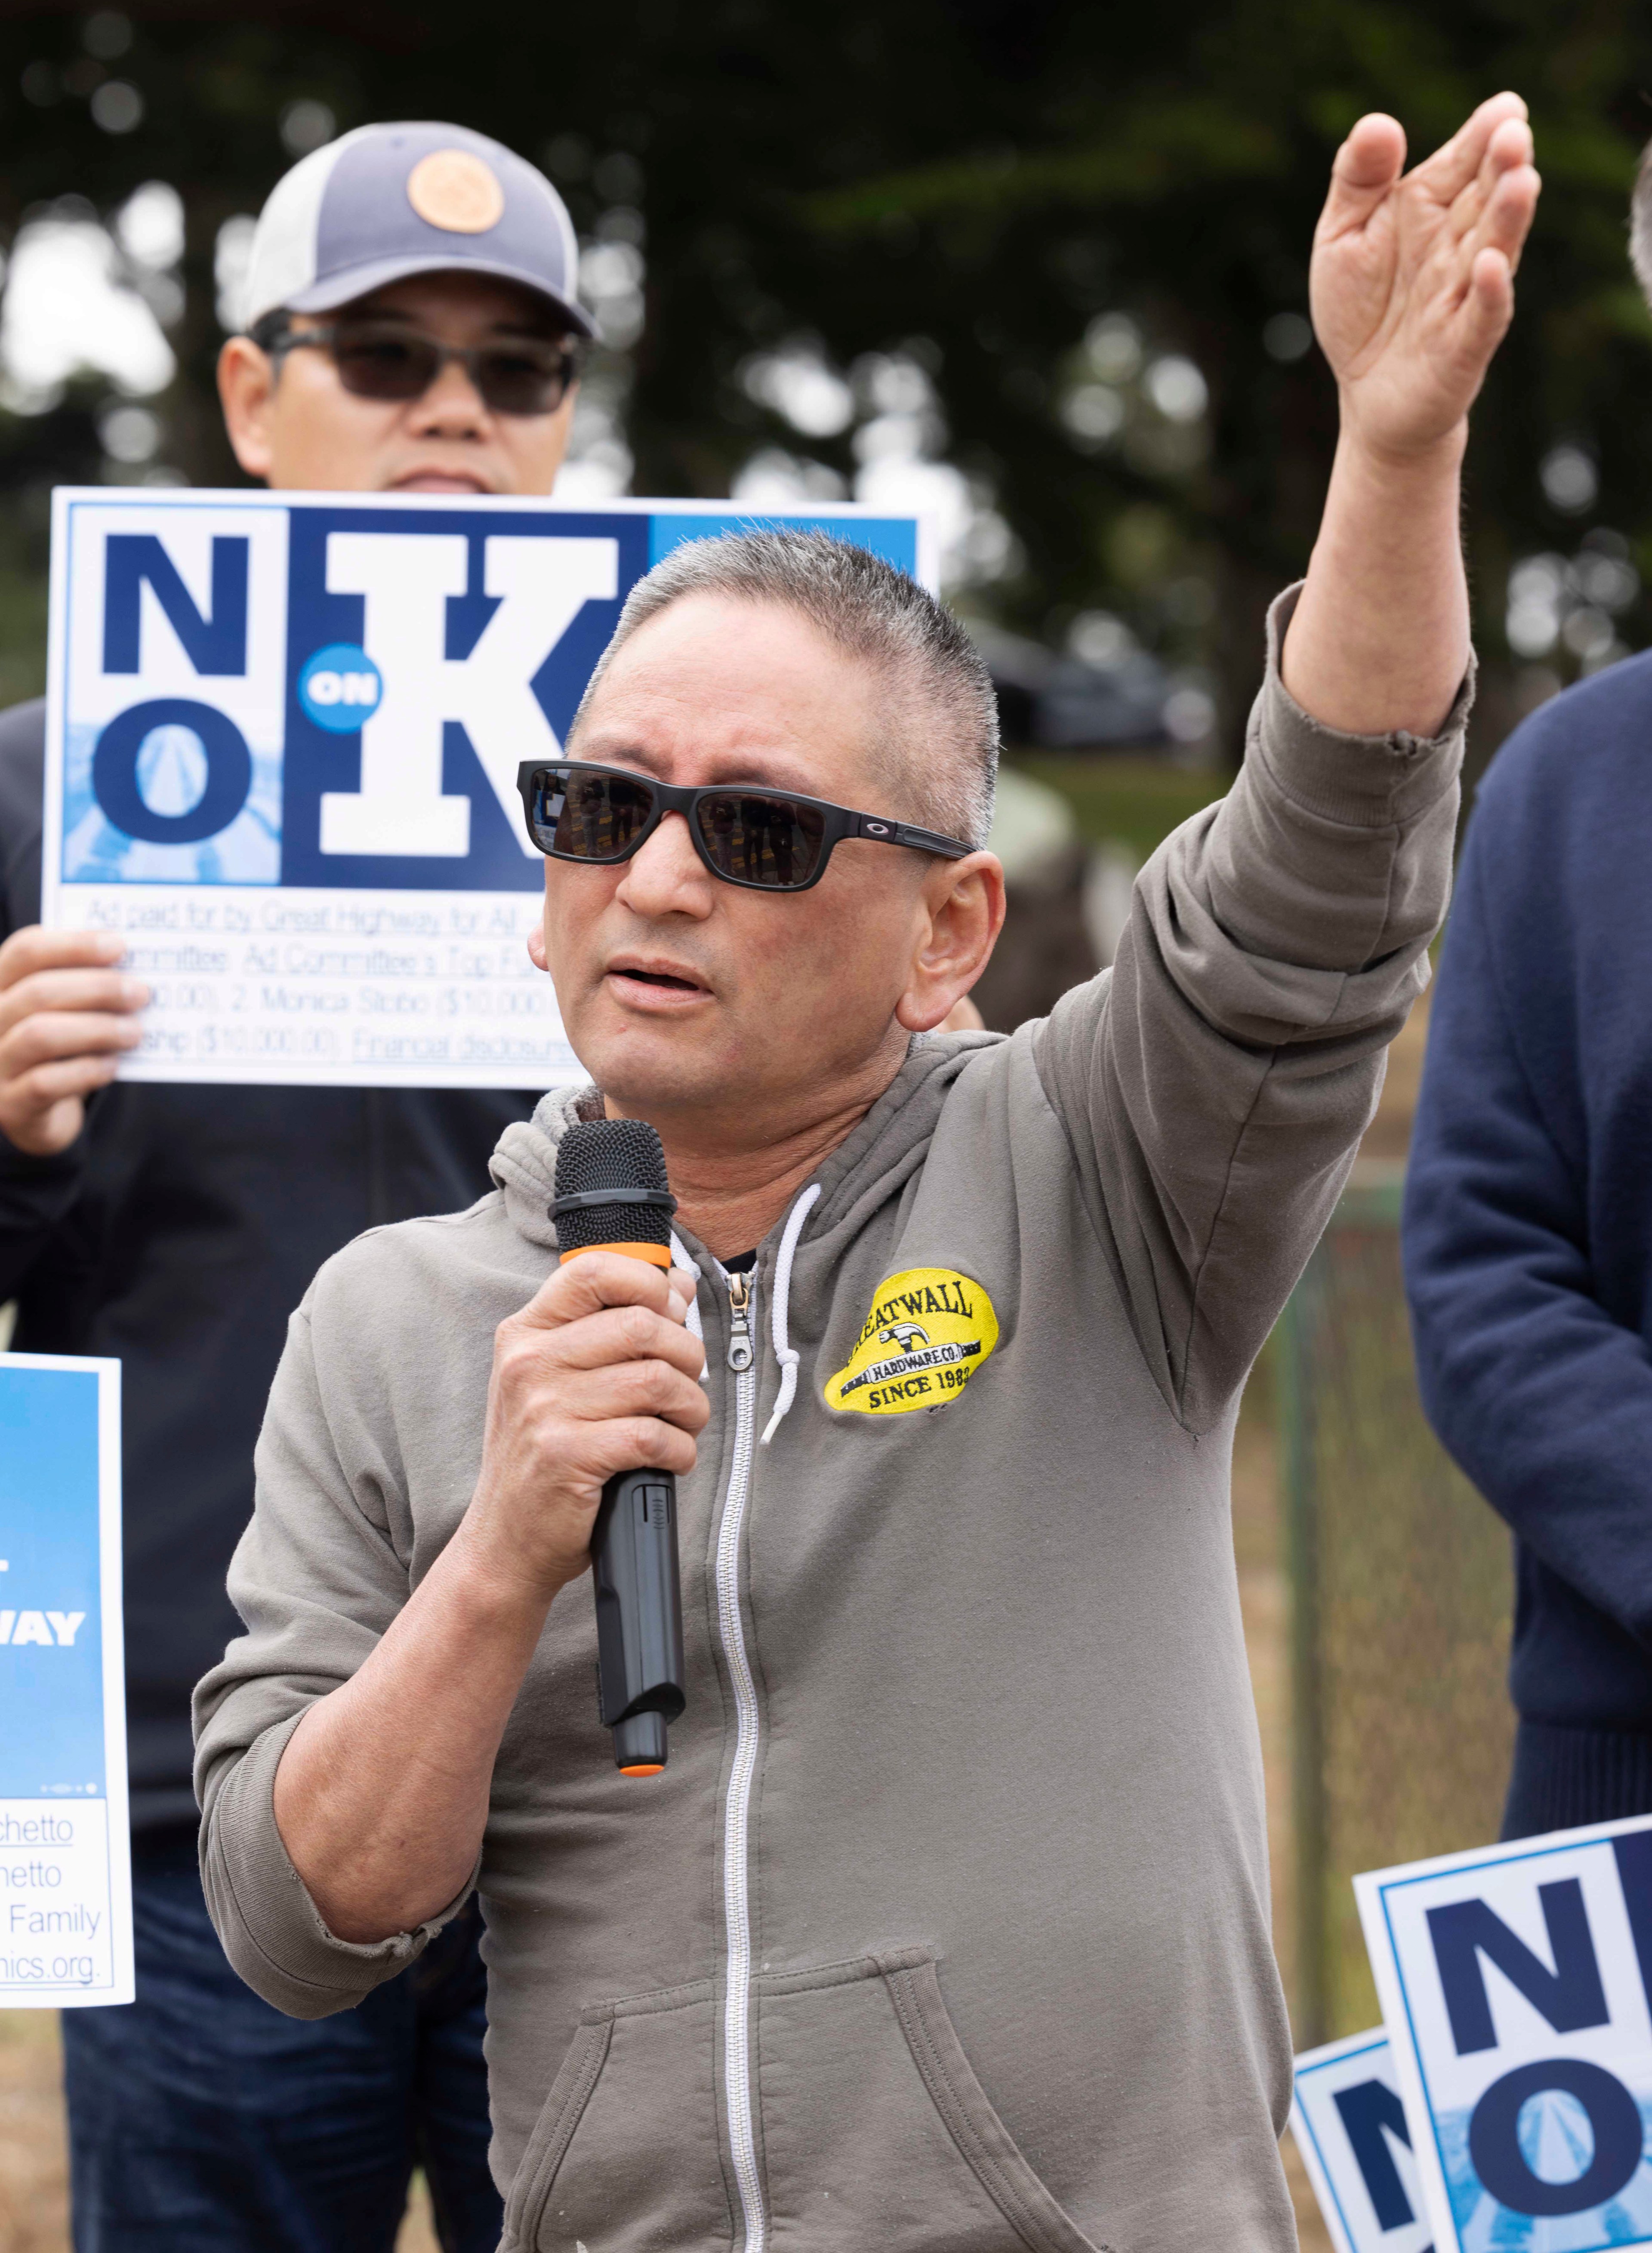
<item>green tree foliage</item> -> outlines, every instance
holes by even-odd
[[[1016,539],[1008,572],[973,598],[1010,624],[1046,634],[1091,608],[1116,612],[1162,652],[1214,668],[1230,750],[1256,666],[1262,604],[1305,561],[1335,438],[1335,397],[1317,351],[1301,350],[1308,247],[1333,149],[1363,108],[1393,110],[1422,154],[1485,94],[1512,84],[1530,101],[1547,189],[1521,282],[1519,317],[1481,406],[1470,464],[1470,543],[1495,732],[1522,692],[1502,628],[1510,563],[1544,550],[1572,556],[1590,528],[1620,535],[1652,579],[1652,327],[1628,271],[1624,219],[1638,147],[1652,128],[1652,17],[1620,0],[1186,0],[1175,10],[1018,0],[848,0],[830,13],[749,0],[620,0],[587,10],[343,1],[324,8],[135,8],[129,44],[108,13],[21,12],[0,23],[0,230],[68,194],[107,213],[146,179],[173,182],[188,215],[176,386],[163,402],[165,459],[195,481],[234,481],[211,403],[215,248],[225,220],[254,209],[289,156],[279,122],[293,101],[323,102],[342,128],[374,116],[456,116],[547,163],[589,238],[620,207],[645,225],[646,323],[633,352],[613,357],[638,491],[715,495],[764,443],[851,472],[850,432],[805,438],[742,379],[751,356],[807,337],[837,368],[903,347],[934,373],[952,459],[990,487]],[[38,541],[43,483],[101,474],[94,387],[77,386],[50,413],[0,417],[0,478],[19,498],[11,535]],[[1147,356],[1192,361],[1209,394],[1204,417],[1154,409],[1127,328]],[[1569,443],[1586,462],[1563,508],[1545,494],[1539,464]],[[17,617],[38,547],[0,569],[0,607]],[[137,90],[143,115],[127,131],[106,93],[111,80]],[[1637,645],[1652,621],[1642,606],[1619,615],[1616,632]]]

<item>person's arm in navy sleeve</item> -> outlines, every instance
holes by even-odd
[[[1495,807],[1482,806],[1469,828],[1438,987],[1407,1181],[1403,1250],[1423,1400],[1431,1422],[1461,1468],[1533,1552],[1600,1610],[1652,1647],[1652,1361],[1642,1336],[1612,1318],[1592,1294],[1584,1144],[1568,1057],[1572,1037],[1559,978],[1551,990],[1523,975],[1516,991],[1502,917],[1538,914],[1524,882],[1519,836],[1505,834]]]

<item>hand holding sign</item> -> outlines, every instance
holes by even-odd
[[[0,1132],[17,1148],[34,1156],[52,1156],[69,1147],[84,1126],[86,1096],[115,1078],[121,1057],[136,1046],[142,1036],[139,1014],[150,998],[148,987],[119,968],[126,944],[117,932],[49,931],[35,924],[15,931],[0,947]]]

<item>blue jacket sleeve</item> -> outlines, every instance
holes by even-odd
[[[1469,830],[1438,986],[1406,1187],[1403,1251],[1422,1396],[1429,1419],[1455,1461],[1534,1554],[1645,1646],[1652,1643],[1652,1362],[1642,1335],[1608,1314],[1592,1289],[1586,1147],[1579,1122],[1579,1067],[1560,932],[1548,927],[1546,889],[1526,823],[1508,827],[1483,804]]]

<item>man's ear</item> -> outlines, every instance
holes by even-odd
[[[268,425],[276,383],[276,363],[245,334],[229,337],[220,351],[217,372],[218,387],[227,430],[238,463],[250,475],[267,478],[273,461],[273,446]]]
[[[1005,918],[1006,901],[1002,865],[993,853],[979,851],[957,862],[940,862],[925,879],[920,900],[920,914],[909,979],[896,1009],[896,1021],[909,1032],[930,1031],[939,1026],[980,976],[992,953]]]

